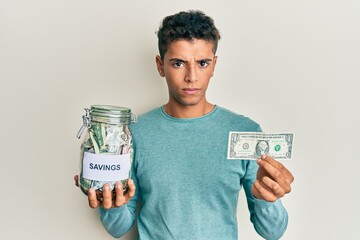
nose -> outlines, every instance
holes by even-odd
[[[185,81],[190,83],[198,81],[197,80],[197,76],[196,67],[191,64],[192,65],[188,65],[187,68],[185,79]]]

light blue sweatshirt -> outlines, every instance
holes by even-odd
[[[141,195],[141,204],[139,214],[137,218],[139,239],[144,240],[168,240],[175,239],[186,240],[190,239],[201,240],[229,240],[238,238],[237,217],[237,208],[239,191],[243,187],[245,191],[252,222],[256,231],[265,239],[279,239],[285,231],[288,223],[288,215],[280,200],[272,203],[254,198],[251,193],[251,187],[256,178],[257,166],[256,161],[242,160],[227,160],[227,152],[229,131],[249,131],[256,132],[261,131],[260,126],[250,119],[217,106],[207,115],[198,118],[184,119],[174,118],[166,114],[162,107],[154,109],[140,117],[138,122],[132,126],[134,153],[132,176],[137,188],[135,197],[125,206],[108,210],[100,209],[101,219],[108,232],[115,237],[119,237],[123,235],[132,227],[135,220],[135,212],[138,200]]]

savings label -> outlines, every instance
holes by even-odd
[[[123,180],[128,178],[131,164],[130,158],[130,154],[116,155],[96,154],[88,152],[84,152],[82,171],[83,177],[87,179],[99,181],[116,181]]]

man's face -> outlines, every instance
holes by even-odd
[[[268,146],[266,142],[265,141],[261,141],[261,143],[260,141],[258,145],[260,149],[260,150],[264,151],[267,147]]]
[[[196,39],[194,40],[179,40],[171,43],[167,51],[164,56],[164,61],[161,60],[160,56],[157,56],[156,61],[159,73],[161,76],[166,78],[169,92],[169,102],[176,105],[187,106],[191,106],[206,103],[206,97],[205,95],[210,78],[213,76],[217,58],[213,52],[213,43],[208,41]]]

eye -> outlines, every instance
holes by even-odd
[[[179,68],[183,66],[184,66],[184,62],[180,61],[175,61],[174,60],[173,65],[175,68]]]
[[[203,68],[208,66],[209,64],[209,62],[205,60],[203,60],[199,61],[199,63],[200,67],[204,67]]]

